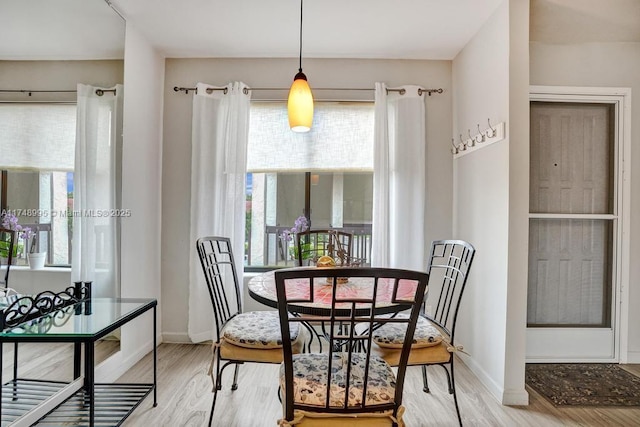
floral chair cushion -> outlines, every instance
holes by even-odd
[[[324,407],[326,402],[327,390],[328,353],[302,353],[293,356],[294,386],[294,403],[312,406]],[[369,373],[367,379],[367,391],[366,404],[370,405],[390,403],[394,402],[395,388],[395,376],[391,368],[382,358],[372,355],[370,361]],[[346,353],[333,353],[332,372],[330,387],[330,407],[344,408],[345,397],[347,364],[348,357]],[[366,358],[365,354],[353,353],[352,360],[349,401],[348,402],[349,407],[361,406]],[[280,389],[285,390],[285,382],[284,363],[280,369]]]
[[[387,323],[374,331],[373,336],[373,341],[381,347],[394,348],[401,348],[404,340],[407,324],[405,323]],[[440,332],[430,321],[419,315],[414,336],[412,346],[414,348],[418,348],[434,346],[440,344],[444,338]],[[401,314],[397,316],[409,317],[407,315]]]
[[[223,339],[229,343],[239,346],[249,348],[259,348],[263,349],[278,348],[282,348],[282,342],[279,317],[277,312],[267,311],[256,311],[252,312],[241,313],[227,322],[223,329],[222,334]],[[298,337],[299,331],[298,323],[292,323],[290,326],[291,342],[295,341]]]

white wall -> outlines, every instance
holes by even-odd
[[[629,289],[628,353],[620,356],[629,363],[640,363],[640,330],[635,326],[640,324],[640,311],[635,308],[640,306],[640,263],[634,261],[640,257],[640,101],[640,42],[612,43],[555,44],[532,42],[530,46],[531,68],[531,85],[582,86],[605,87],[628,87],[632,88],[631,123],[631,157],[626,167],[631,175],[627,178],[631,188],[630,210],[631,214],[629,235],[630,241],[630,257],[629,282],[621,284]]]
[[[528,394],[525,390],[526,320],[528,277],[529,148],[529,54],[528,50],[529,36],[529,0],[509,0],[509,7],[509,221],[507,298],[506,305],[507,321],[505,335],[505,373],[502,403],[508,405],[519,405],[528,404]]]
[[[524,335],[523,313],[515,313],[507,306],[514,301],[518,310],[526,300],[526,269],[524,283],[520,282],[522,274],[511,274],[511,235],[513,225],[510,210],[516,209],[510,199],[518,186],[512,187],[510,180],[520,178],[509,168],[513,157],[528,146],[528,127],[523,141],[523,118],[520,110],[512,118],[510,102],[519,102],[524,78],[525,106],[528,110],[526,75],[517,77],[509,74],[523,72],[514,62],[526,61],[526,43],[528,39],[528,1],[516,0],[505,0],[475,36],[453,61],[454,113],[453,135],[466,134],[469,128],[474,135],[478,124],[484,129],[489,118],[492,123],[506,122],[506,134],[504,140],[454,160],[454,235],[473,244],[477,251],[458,319],[457,342],[463,345],[470,355],[465,361],[499,401],[505,404],[527,404],[528,396],[524,389],[524,346],[524,341],[515,343],[515,350],[509,347],[516,334]],[[510,32],[518,33],[512,39]],[[511,96],[510,91],[519,92]]]
[[[9,287],[14,289],[23,294],[34,295],[44,291],[60,292],[72,286],[71,277],[71,268],[48,267],[38,270],[32,270],[27,266],[12,266],[10,271],[9,282]]]
[[[125,70],[122,178],[122,207],[131,210],[132,216],[122,219],[121,278],[121,294],[123,298],[160,298],[160,276],[161,254],[160,246],[161,224],[162,105],[163,101],[164,59],[140,34],[136,29],[127,24],[125,52]],[[152,349],[152,317],[150,312],[122,327],[121,336],[121,351],[101,366],[100,374],[115,379],[127,370]],[[162,325],[158,310],[158,331]]]
[[[188,215],[190,207],[191,124],[192,96],[173,92],[174,85],[192,87],[199,81],[222,86],[230,81],[240,80],[254,87],[289,87],[297,68],[297,61],[293,59],[167,59],[166,64],[162,211],[163,221],[162,248],[163,258],[171,261],[162,264],[162,298],[172,303],[163,305],[163,338],[168,341],[187,341],[188,279],[188,257],[190,245]],[[304,59],[304,70],[312,87],[330,87],[373,88],[375,81],[383,81],[390,85],[415,84],[430,88],[444,88],[444,94],[426,97],[427,127],[426,155],[427,185],[426,246],[432,239],[451,237],[452,175],[452,161],[449,149],[451,122],[451,61]],[[364,98],[373,99],[373,92],[336,93],[316,92],[316,98],[349,99]],[[255,92],[252,99],[285,99],[287,91],[277,93]]]
[[[111,87],[118,83],[123,83],[123,60],[69,61],[14,61],[0,60],[0,88],[16,90],[26,89],[37,90],[76,90],[77,84],[82,83],[105,87]],[[76,101],[76,93],[34,93],[30,96],[20,93],[0,93],[0,100],[5,101]]]

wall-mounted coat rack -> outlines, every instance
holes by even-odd
[[[454,158],[455,159],[489,145],[504,139],[505,131],[505,123],[501,122],[495,125],[491,125],[490,119],[486,120],[489,127],[481,131],[479,123],[477,126],[477,132],[473,136],[468,128],[466,139],[461,133],[459,136],[457,143],[454,137],[451,142],[452,146],[451,150]]]

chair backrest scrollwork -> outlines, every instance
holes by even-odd
[[[200,238],[195,242],[213,308],[217,336],[219,340],[221,330],[229,319],[242,312],[241,299],[237,273],[230,239],[226,237],[211,236]]]
[[[317,322],[322,324],[329,351],[322,353],[305,353],[293,355],[291,338],[283,338],[284,373],[283,398],[285,420],[293,420],[295,410],[327,413],[356,414],[391,411],[395,417],[402,401],[402,392],[411,345],[428,280],[428,274],[424,272],[387,268],[351,267],[326,268],[282,269],[275,272],[275,278],[282,337],[290,337],[290,324],[296,322]],[[400,360],[395,376],[386,362],[372,352],[372,330],[379,325],[390,323],[406,328],[406,339],[402,346]],[[312,315],[299,316],[295,314],[296,308],[302,304],[313,304],[317,287],[322,287],[322,295],[331,293],[331,305]],[[313,397],[302,401],[294,395],[294,379],[303,377],[305,382],[309,377],[318,387]],[[410,310],[410,316],[388,316],[389,303],[399,311]],[[364,332],[357,332],[356,325],[366,325]],[[352,287],[356,285],[360,290],[356,293]],[[386,396],[383,400],[376,399],[380,395]],[[340,282],[347,277],[348,283]]]
[[[448,333],[452,343],[454,339],[456,322],[461,301],[475,253],[475,249],[470,243],[460,240],[438,240],[432,242],[431,250],[427,272],[430,276],[429,297],[425,304],[434,306],[434,313],[425,313],[427,317]],[[435,305],[430,303],[435,301]]]

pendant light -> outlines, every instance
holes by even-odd
[[[302,71],[302,29],[303,7],[303,0],[301,0],[300,23],[300,40],[299,63],[299,69],[295,77],[288,96],[288,113],[289,125],[292,131],[297,132],[305,132],[309,131],[312,125],[314,105],[313,104],[313,96],[305,75]]]

